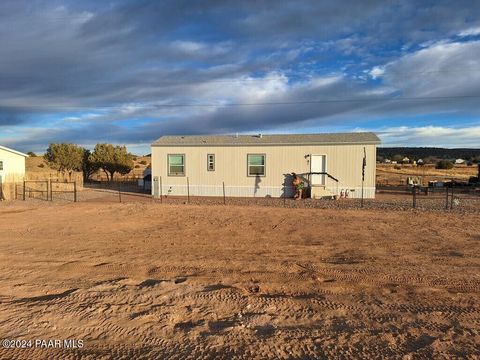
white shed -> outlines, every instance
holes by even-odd
[[[13,185],[18,182],[22,181],[25,175],[25,159],[28,155],[18,151],[2,146],[0,146],[0,199],[9,199],[13,198]]]

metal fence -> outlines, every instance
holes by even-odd
[[[69,201],[130,202],[155,202],[169,204],[225,205],[251,205],[281,207],[309,208],[356,209],[406,210],[410,209],[443,211],[460,210],[480,212],[480,185],[474,183],[469,186],[451,184],[443,187],[409,186],[377,186],[375,199],[370,199],[327,197],[320,199],[305,198],[299,201],[292,200],[291,185],[284,183],[279,185],[281,196],[271,195],[253,191],[253,196],[238,196],[235,190],[223,183],[219,185],[214,196],[200,195],[191,185],[187,179],[185,185],[178,185],[178,189],[162,186],[160,178],[160,185],[153,187],[154,192],[157,187],[158,192],[153,197],[150,190],[138,185],[137,180],[108,182],[104,181],[96,181],[85,183],[84,188],[78,191],[76,182],[63,182],[47,180],[27,180],[15,187],[15,198],[25,200],[30,198],[46,201],[64,200]]]
[[[84,188],[91,189],[97,189],[117,191],[123,192],[138,193],[150,193],[150,191],[143,182],[143,185],[139,185],[138,179],[124,179],[122,180],[105,181],[99,180],[91,180],[87,182],[84,182]]]
[[[76,181],[56,181],[49,179],[45,180],[25,180],[19,184],[15,184],[14,192],[15,191],[14,197],[16,200],[20,199],[24,201],[28,199],[34,199],[46,201],[63,200],[77,202],[77,185]]]
[[[415,209],[419,208],[428,209],[430,208],[450,210],[455,209],[469,209],[480,210],[480,185],[461,185],[449,184],[449,186],[435,187],[437,186],[421,186],[417,185],[411,186],[377,186],[377,193],[380,194],[411,196],[411,207]]]

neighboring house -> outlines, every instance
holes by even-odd
[[[163,136],[152,144],[152,192],[153,196],[167,195],[222,196],[224,183],[226,196],[251,197],[277,197],[293,195],[291,173],[295,172],[303,178],[306,186],[311,188],[312,197],[339,195],[342,190],[349,191],[349,197],[360,197],[362,185],[362,166],[365,148],[366,158],[364,193],[365,198],[374,198],[375,190],[376,148],[380,141],[374,133],[340,133],[338,134],[273,135]],[[308,175],[310,172],[321,172],[325,174]]]
[[[25,175],[25,159],[28,155],[0,145],[0,199],[11,199],[13,196],[13,184],[22,181]]]
[[[408,157],[404,157],[402,160],[402,163],[406,164],[410,163],[410,159]]]
[[[466,161],[463,159],[456,159],[455,162],[455,164],[464,164]]]

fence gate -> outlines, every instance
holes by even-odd
[[[49,181],[50,197],[49,201],[58,200],[63,200],[77,202],[77,187],[75,181],[67,181],[63,182],[59,181]]]
[[[24,201],[27,198],[33,198],[48,201],[49,199],[49,180],[23,180],[23,187],[22,196]]]

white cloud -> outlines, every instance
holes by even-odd
[[[461,37],[471,36],[475,36],[480,35],[480,26],[476,27],[474,27],[464,30],[457,35]]]
[[[406,97],[425,97],[456,96],[478,94],[480,90],[480,41],[465,42],[437,43],[431,46],[407,55],[385,65],[383,76],[384,82],[390,86],[397,88]]]
[[[187,55],[218,55],[227,53],[231,49],[232,45],[230,42],[226,41],[212,44],[213,43],[206,43],[202,42],[179,40],[171,42],[171,47],[176,50]]]
[[[380,129],[377,132],[382,141],[382,146],[421,146],[444,147],[467,147],[480,148],[480,126],[458,128],[437,126],[412,127],[403,126]]]
[[[376,79],[384,75],[385,71],[384,67],[380,66],[375,66],[369,73],[370,76],[374,79]]]

